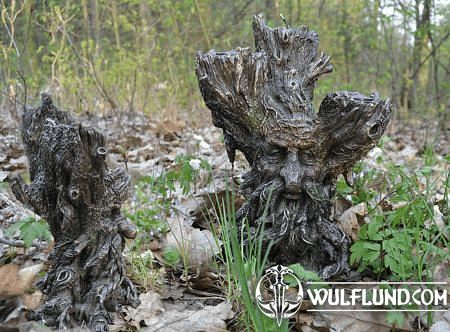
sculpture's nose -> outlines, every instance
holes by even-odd
[[[300,191],[301,185],[301,165],[298,156],[297,151],[289,151],[287,156],[284,162],[284,166],[282,168],[280,173],[283,178],[285,182],[286,187],[286,191],[295,193]]]

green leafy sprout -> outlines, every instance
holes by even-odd
[[[4,231],[4,235],[7,237],[13,237],[17,233],[19,233],[19,239],[23,240],[25,248],[30,248],[35,240],[44,240],[48,242],[52,241],[52,237],[48,223],[44,219],[36,220],[32,217],[30,217],[17,222]]]

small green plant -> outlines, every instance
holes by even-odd
[[[30,294],[34,293],[37,289],[36,286],[32,286],[30,287],[29,287],[26,289],[25,290],[26,293]]]
[[[34,240],[44,240],[48,242],[52,241],[52,236],[48,225],[46,221],[42,219],[38,220],[38,221],[31,217],[30,217],[13,224],[12,226],[5,230],[4,235],[7,237],[13,237],[19,231],[19,239],[23,240],[25,248],[30,248]]]
[[[404,280],[411,278],[423,269],[423,263],[421,267],[417,256],[413,254],[413,246],[414,230],[405,228],[393,229],[389,223],[385,221],[383,217],[380,216],[375,218],[361,229],[359,233],[359,238],[351,248],[351,263],[360,262],[359,271],[362,271],[369,266],[375,274],[380,274],[388,270],[393,274],[393,278]]]
[[[171,200],[171,193],[176,191],[178,185],[180,187],[184,195],[188,195],[191,191],[192,186],[195,186],[196,176],[196,172],[202,169],[211,172],[211,167],[206,160],[192,156],[178,155],[175,160],[175,167],[171,170],[162,172],[156,176],[145,176],[141,177],[135,187],[135,193],[137,200],[134,210],[130,210],[124,209],[125,216],[134,221],[140,231],[146,231],[157,228],[162,232],[167,231],[167,226],[163,220],[165,216],[170,210]]]
[[[180,261],[180,253],[178,249],[176,247],[172,246],[166,246],[164,252],[164,258],[167,264],[173,267],[177,265]]]
[[[323,281],[318,275],[317,273],[313,271],[307,270],[301,265],[298,263],[294,264],[288,266],[293,272],[295,274],[299,281],[315,281],[319,282]],[[295,286],[296,282],[294,278],[293,277],[291,281],[289,276],[290,275],[286,276],[287,281],[292,285]]]
[[[391,311],[386,313],[386,317],[385,318],[387,323],[391,324],[392,326],[399,327],[403,326],[405,318],[405,316],[404,312],[395,311]]]
[[[372,203],[379,199],[379,193],[374,189],[384,181],[384,174],[378,170],[374,169],[368,167],[367,163],[363,162],[360,162],[355,165],[353,172],[357,175],[355,179],[353,184],[353,188],[347,186],[346,182],[341,178],[338,182],[339,186],[337,190],[339,194],[343,188],[344,192],[351,193],[352,199],[352,203],[356,205],[362,202]]]
[[[9,190],[10,185],[9,184],[9,183],[5,181],[1,182],[0,180],[0,191],[4,191]]]
[[[297,279],[294,278],[290,275],[286,275],[284,279],[289,285],[289,287],[296,287],[299,281],[304,284],[303,290],[304,292],[308,289],[310,290],[328,288],[328,284],[321,279],[316,272],[307,270],[300,264],[296,263],[288,266],[293,272]],[[316,282],[310,285],[309,282]]]
[[[175,173],[174,179],[178,180],[182,190],[183,194],[186,195],[191,192],[191,186],[194,185],[194,192],[196,189],[196,176],[199,170],[206,170],[210,175],[212,170],[210,165],[207,160],[190,155],[187,156],[183,155],[178,155],[175,160],[177,167]],[[211,178],[208,179],[211,180]]]
[[[3,255],[0,259],[0,264],[6,264],[10,262],[16,258],[18,254],[17,253],[15,249],[15,247],[13,247]]]
[[[422,158],[424,159],[425,165],[426,166],[432,166],[436,164],[437,162],[436,153],[435,155],[434,149],[430,141],[424,147],[422,153]]]
[[[125,216],[134,222],[140,232],[148,232],[152,230],[158,230],[162,233],[165,233],[167,230],[167,226],[164,221],[162,216],[156,208],[148,208],[143,208],[145,209],[138,208],[132,213],[127,210],[124,210]]]
[[[263,225],[258,229],[252,230],[244,220],[242,227],[239,227],[236,220],[236,215],[234,205],[230,202],[234,202],[233,194],[228,192],[223,201],[218,201],[219,211],[216,211],[219,218],[219,223],[221,231],[221,238],[223,245],[222,259],[225,263],[226,275],[227,297],[232,301],[236,301],[238,306],[243,305],[243,309],[239,316],[240,324],[244,325],[247,331],[255,331],[259,332],[272,331],[288,331],[288,321],[284,320],[279,328],[276,320],[266,316],[258,309],[255,298],[255,291],[258,281],[263,275],[264,270],[270,266],[268,259],[268,253],[271,247],[265,249],[265,254],[263,255],[262,235],[264,231]],[[217,231],[215,236],[218,238]]]
[[[206,170],[210,175],[211,171],[211,167],[206,160],[190,155],[191,156],[178,155],[175,160],[175,167],[168,171],[164,171],[155,176],[145,176],[141,177],[135,187],[135,193],[137,200],[134,210],[129,211],[125,209],[124,214],[130,219],[134,221],[139,230],[148,231],[151,229],[159,228],[164,232],[168,229],[163,220],[166,214],[169,213],[171,204],[171,194],[177,190],[178,185],[181,189],[183,194],[188,195],[191,191],[193,185],[195,189],[196,179],[196,175],[199,170]]]

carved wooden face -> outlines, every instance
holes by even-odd
[[[312,187],[316,187],[318,182],[321,181],[321,172],[319,159],[316,151],[312,149],[297,149],[265,143],[264,146],[264,152],[258,160],[255,160],[255,169],[260,173],[260,177],[266,181],[271,181],[277,178],[281,179],[283,184],[283,188],[281,196],[286,199],[301,199],[301,193],[308,193]]]
[[[286,235],[295,248],[298,243],[312,243],[316,241],[317,237],[316,223],[310,219],[319,220],[326,209],[323,205],[329,203],[331,185],[327,182],[330,178],[323,175],[319,150],[309,149],[299,149],[271,144],[262,139],[258,145],[256,156],[253,160],[251,171],[244,176],[243,188],[248,197],[248,202],[240,212],[241,218],[245,218],[253,225],[266,224],[266,229],[270,229],[277,234],[276,239]]]

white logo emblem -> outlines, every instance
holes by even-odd
[[[262,312],[267,316],[271,318],[276,318],[279,326],[281,326],[282,318],[288,318],[294,315],[300,307],[303,297],[303,290],[299,281],[290,269],[281,265],[278,265],[271,268],[267,269],[265,274],[258,283],[255,294],[258,305]],[[283,279],[287,275],[292,277],[297,281],[299,289],[297,294],[291,295],[291,292],[288,293],[289,286],[285,283]]]

